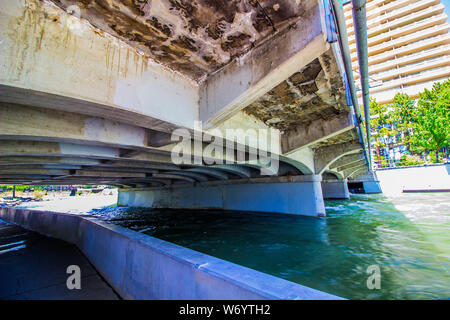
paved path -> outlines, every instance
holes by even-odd
[[[0,299],[93,299],[118,299],[118,297],[104,280],[100,276],[76,246],[60,240],[46,237],[0,220]],[[81,289],[68,290],[66,283],[69,276],[66,272],[68,265],[78,265],[81,270]]]

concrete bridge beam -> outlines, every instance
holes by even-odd
[[[210,182],[198,183],[194,186],[173,186],[166,188],[126,189],[119,190],[118,204],[124,206],[134,206],[158,208],[218,209],[260,212],[268,212],[317,216],[325,216],[325,210],[320,182],[322,178],[316,174],[292,177],[279,177],[237,180],[229,180],[225,182]]]
[[[361,159],[356,161],[345,165],[335,168],[336,171],[341,172],[347,170],[345,169],[350,169],[354,167],[358,167],[358,166],[366,164],[366,160],[365,159]]]
[[[365,163],[364,164],[360,164],[353,166],[352,167],[347,169],[343,171],[343,174],[345,178],[350,178],[356,173],[360,171],[368,170],[367,169],[367,167]]]
[[[29,140],[34,140],[89,144],[93,144],[114,147],[136,147],[140,150],[155,150],[155,148],[150,147],[148,143],[152,134],[149,130],[142,127],[130,125],[121,122],[113,121],[98,117],[92,117],[76,113],[39,108],[21,105],[0,102],[0,139]],[[121,155],[126,156],[123,150]]]
[[[67,111],[75,110],[79,113],[96,117],[105,116],[110,119],[170,133],[176,127],[194,128],[194,121],[201,120],[210,126],[215,126],[227,119],[329,49],[330,45],[326,42],[326,27],[322,2],[313,0],[308,0],[284,7],[291,19],[280,16],[281,20],[275,33],[266,30],[260,34],[251,25],[255,23],[254,18],[240,22],[249,24],[254,44],[248,52],[241,52],[237,59],[232,59],[229,52],[222,52],[224,47],[217,49],[217,43],[224,43],[227,39],[206,39],[201,49],[214,48],[209,54],[219,54],[221,62],[209,62],[195,55],[199,48],[195,45],[196,50],[183,47],[180,52],[179,35],[174,30],[166,41],[173,43],[169,49],[165,43],[153,45],[155,35],[139,34],[151,37],[152,49],[146,47],[146,42],[136,45],[137,37],[125,40],[127,33],[114,34],[110,21],[106,31],[97,29],[93,25],[106,26],[105,21],[94,21],[90,25],[89,20],[106,18],[89,16],[79,20],[51,2],[30,0],[32,4],[24,6],[21,1],[5,0],[0,3],[0,36],[2,40],[2,63],[0,67],[0,89],[2,101]],[[155,61],[148,57],[167,49],[175,51],[164,55],[165,60],[154,56]],[[168,58],[181,55],[187,60],[182,63],[178,61],[167,62]],[[207,66],[200,76],[190,71]],[[162,62],[169,63],[173,68],[165,67]],[[183,29],[185,22],[181,21],[179,28]],[[115,27],[133,28],[128,25]],[[82,14],[89,14],[87,8]],[[205,53],[203,57],[212,58]]]
[[[360,143],[356,141],[351,141],[353,142],[348,142],[330,145],[317,148],[314,152],[314,158],[315,170],[316,174],[322,174],[332,163],[345,156],[349,154],[358,153],[362,148]]]
[[[22,157],[26,156],[30,157],[43,157],[48,156],[76,158],[80,157],[83,158],[113,160],[129,160],[129,158],[120,158],[120,148],[90,145],[85,145],[69,143],[65,143],[42,141],[26,141],[3,140],[0,144],[0,159],[4,157]],[[172,164],[170,154],[169,152],[147,153],[142,153],[132,158],[134,160],[153,162],[157,163]]]
[[[174,126],[192,126],[198,115],[199,88],[197,83],[150,60],[138,50],[94,27],[84,20],[80,20],[48,2],[30,0],[32,4],[24,6],[22,1],[7,0],[0,2],[0,36],[2,40],[2,63],[0,67],[1,100],[11,102],[67,111],[76,110],[80,113],[95,116],[107,116],[112,119],[167,131],[173,130]]]
[[[234,60],[221,71],[208,77],[200,89],[200,118],[208,127],[215,126],[229,118],[286,79],[329,49],[330,45],[326,42],[326,27],[324,22],[322,3],[317,1],[307,1],[305,11],[302,18],[297,21],[289,28],[278,31],[278,36],[271,39],[239,59]]]
[[[329,169],[333,169],[334,170],[339,167],[347,165],[361,160],[365,159],[364,155],[362,153],[358,153],[356,154],[352,154],[344,156],[335,161],[331,164],[329,165]]]
[[[300,126],[283,134],[281,142],[282,152],[287,153],[300,148],[308,147],[352,129],[355,128],[353,121],[353,117],[351,113],[343,114],[329,120],[322,119],[316,120],[305,126]]]

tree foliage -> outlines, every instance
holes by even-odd
[[[436,82],[431,90],[426,90],[420,94],[417,107],[415,111],[416,117],[416,121],[414,125],[414,134],[412,138],[412,151],[419,152],[434,150],[439,150],[449,145],[450,131],[450,80],[448,80],[442,84]]]
[[[416,101],[404,93],[397,93],[394,98],[392,103],[388,105],[381,105],[372,98],[370,103],[371,119],[371,128],[376,131],[373,135],[373,143],[375,147],[388,148],[394,139],[398,145],[406,146],[410,153],[420,154],[424,153],[429,154],[432,150],[438,156],[438,151],[449,146],[450,136],[450,79],[442,83],[435,83],[431,90],[426,90],[419,95],[419,99]]]

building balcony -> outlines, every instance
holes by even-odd
[[[441,15],[433,16],[410,24],[394,29],[389,29],[385,32],[372,37],[368,37],[368,42],[369,46],[377,45],[385,41],[401,37],[414,32],[431,27],[438,25],[445,21]],[[350,48],[355,48],[352,50],[356,50],[355,38],[353,35],[349,40]]]
[[[367,9],[367,11],[370,11],[378,7],[383,6],[383,4],[387,1],[385,0],[367,0],[367,5],[366,3]],[[350,15],[351,18],[352,7],[351,2],[348,2],[344,7],[345,16],[346,18]],[[413,1],[415,0],[410,0]]]
[[[370,94],[372,95],[378,92],[384,91],[395,88],[403,86],[410,86],[419,84],[424,82],[431,81],[435,81],[435,79],[441,79],[450,76],[450,66],[445,67],[440,67],[436,69],[425,71],[405,77],[385,82],[380,86],[372,87],[370,90]],[[361,92],[358,92],[358,96],[361,96]]]
[[[415,53],[391,60],[378,64],[369,66],[369,73],[374,75],[376,78],[375,74],[384,71],[392,69],[398,66],[402,66],[425,60],[428,60],[438,56],[450,55],[450,44],[446,44],[441,46],[426,50]],[[355,73],[355,79],[359,79],[359,75]]]
[[[393,29],[399,27],[397,26],[411,23],[408,21],[414,21],[442,13],[445,9],[444,5],[440,4],[440,1],[432,0],[422,0],[417,2],[413,1],[404,1],[408,3],[393,11],[386,10],[385,6],[379,15],[371,19],[368,17],[373,14],[368,12],[367,25],[369,33],[369,37],[375,35],[373,34],[383,32],[384,29]],[[354,41],[353,19],[347,20],[347,27],[350,41]],[[396,1],[391,4],[396,4],[403,1]]]
[[[379,81],[384,81],[393,79],[399,76],[403,77],[412,74],[440,67],[450,66],[450,56],[442,56],[429,60],[419,62],[383,72],[377,73],[370,73],[371,77]]]
[[[367,12],[367,28],[372,29],[376,27],[387,23],[390,21],[398,20],[414,13],[422,15],[427,13],[430,14],[430,11],[440,11],[437,13],[443,12],[445,9],[444,5],[440,4],[440,0],[402,0],[392,2],[388,5],[376,9],[370,12]],[[353,19],[351,16],[350,19],[346,21],[347,25],[347,29],[353,28]],[[391,6],[396,4],[396,7]],[[352,30],[352,34],[354,34]]]
[[[369,48],[369,65],[374,65],[395,57],[399,57],[438,46],[450,43],[450,39],[448,31],[448,26],[444,25],[431,28],[415,33],[394,41],[390,41],[381,45]],[[357,65],[357,53],[353,52],[351,55],[354,70]]]
[[[384,5],[385,1],[376,1],[368,2],[367,7],[371,11],[367,11],[367,19],[371,19],[380,15],[387,11],[391,11],[400,8],[409,4],[414,3],[420,2],[423,0],[396,0]],[[351,22],[349,26],[353,25],[351,5],[349,3],[350,10],[345,11],[345,17],[347,21]],[[433,0],[436,4],[440,3],[440,0]]]
[[[432,80],[401,88],[400,86],[396,88],[383,91],[375,92],[370,94],[371,98],[373,98],[379,103],[383,105],[388,104],[393,102],[393,99],[397,93],[401,92],[407,94],[412,98],[419,98],[419,93],[424,91],[424,89],[431,89],[435,82],[443,82],[448,79],[448,76],[444,76],[446,77],[432,79]],[[360,96],[359,101],[362,106],[362,99]]]

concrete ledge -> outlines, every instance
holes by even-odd
[[[125,299],[185,299],[189,300],[222,299],[309,299],[325,300],[341,298],[219,259],[149,236],[145,235],[93,218],[61,213],[34,211],[24,209],[0,208],[0,218],[30,230],[76,244],[111,286]]]

